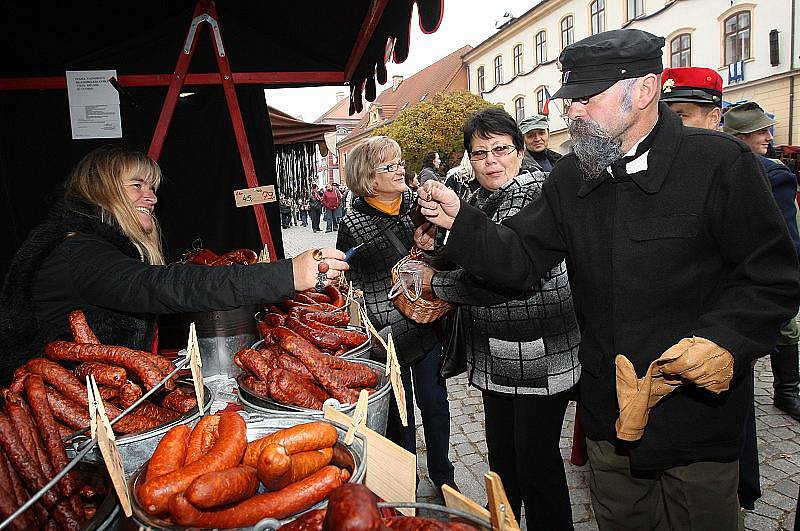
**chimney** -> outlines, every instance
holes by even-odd
[[[346,93],[344,92],[337,92],[336,95],[336,101],[337,103],[342,100],[346,97]]]
[[[393,75],[392,78],[392,90],[395,91],[403,81],[403,76],[399,75]]]

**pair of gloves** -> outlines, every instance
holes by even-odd
[[[651,409],[665,396],[672,392],[675,388],[688,382],[718,394],[728,389],[733,375],[733,357],[728,351],[709,340],[697,337],[683,339],[663,353],[659,358],[652,362],[643,378],[638,378],[632,363],[624,355],[617,355],[615,359],[616,371],[616,388],[620,414],[615,425],[618,439],[626,441],[637,441],[642,437]]]

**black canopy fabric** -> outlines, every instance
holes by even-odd
[[[8,23],[0,34],[0,43],[5,51],[0,68],[0,78],[63,77],[65,71],[115,69],[118,76],[173,73],[195,6],[195,0],[140,0],[134,3],[86,0],[63,6],[17,1],[0,1]],[[233,190],[247,187],[222,87],[216,85],[184,87],[194,95],[179,99],[159,162],[166,177],[159,192],[158,214],[163,226],[168,259],[175,259],[197,241],[219,252],[241,247],[260,248],[260,240],[252,208],[234,208]],[[344,72],[358,40],[364,20],[381,0],[307,1],[220,0],[216,5],[225,50],[233,72]],[[4,276],[11,256],[61,192],[59,186],[71,168],[85,153],[100,145],[119,142],[104,140],[71,140],[67,91],[61,90],[0,90],[0,222],[10,229],[1,233],[0,242],[9,252],[0,258],[0,277]],[[375,75],[385,82],[384,57],[387,39],[396,39],[395,58],[402,61],[407,56],[409,27],[413,5],[417,3],[423,30],[431,32],[439,25],[443,0],[389,0],[351,76],[351,108],[361,108],[362,88],[370,100],[375,98]],[[260,185],[276,184],[273,144],[263,85],[237,85],[237,94]],[[129,88],[121,97],[124,144],[147,151],[166,93],[166,86]],[[203,24],[189,73],[218,73],[207,24]],[[278,208],[273,202],[266,207],[275,248],[282,250]]]

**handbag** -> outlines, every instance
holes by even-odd
[[[454,377],[466,372],[467,368],[465,335],[466,331],[462,325],[462,306],[455,306],[451,312],[444,318],[444,334],[441,352],[439,358],[439,375],[444,379]]]

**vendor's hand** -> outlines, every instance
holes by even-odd
[[[435,237],[436,233],[436,227],[430,223],[425,223],[416,229],[414,233],[414,240],[417,247],[425,251],[430,251],[434,250]]]
[[[421,212],[429,221],[438,226],[450,230],[460,209],[460,199],[456,193],[441,182],[432,179],[427,181],[418,191],[418,197],[417,201],[421,208]]]
[[[292,259],[293,273],[295,290],[300,291],[327,286],[333,283],[334,279],[338,278],[341,273],[349,268],[348,264],[343,261],[344,253],[336,249],[330,248],[322,248],[324,249],[308,250],[298,255]]]
[[[432,284],[433,278],[437,271],[426,263],[424,266],[422,269],[423,276],[422,277],[422,285],[421,298],[428,300],[433,300],[437,298],[433,291]]]
[[[733,373],[734,358],[728,351],[709,340],[699,337],[692,337],[683,339],[663,353],[657,361],[662,373],[676,375],[697,385],[718,394],[729,389]]]

